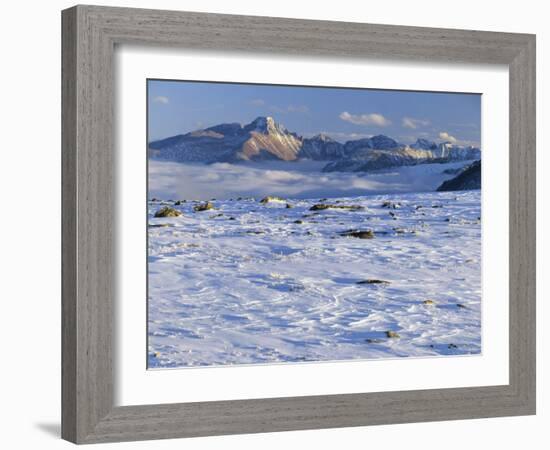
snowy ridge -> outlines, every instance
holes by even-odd
[[[468,190],[481,189],[481,161],[475,161],[475,162],[467,166],[460,171],[458,173],[454,178],[445,181],[438,187],[437,191],[447,191]]]

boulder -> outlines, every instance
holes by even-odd
[[[155,212],[154,217],[158,218],[171,217],[178,217],[182,215],[183,214],[179,211],[173,208],[168,206],[164,206]]]
[[[282,198],[277,196],[266,196],[260,200],[260,203],[265,204],[272,202],[282,202],[286,201]]]
[[[361,239],[370,239],[374,238],[374,232],[371,230],[350,230],[340,234],[340,236],[347,237],[353,237]]]
[[[205,211],[214,209],[214,205],[209,201],[205,202],[195,206],[194,206],[193,210],[196,212]]]
[[[389,281],[377,279],[365,279],[367,280],[362,280],[357,282],[357,284],[374,284],[389,285],[390,283]]]
[[[310,211],[317,211],[329,209],[340,209],[354,211],[362,210],[365,208],[359,205],[344,205],[334,204],[318,203],[309,208]]]

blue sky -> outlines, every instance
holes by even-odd
[[[412,143],[419,137],[440,142],[444,140],[466,145],[480,145],[481,95],[475,94],[448,93],[304,87],[153,80],[148,80],[149,141],[151,141],[223,123],[233,122],[248,123],[260,116],[270,116],[290,130],[307,137],[323,132],[341,142],[379,134],[385,134],[403,143]]]

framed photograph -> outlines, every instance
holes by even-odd
[[[63,12],[63,299],[62,436],[71,442],[88,443],[262,432],[535,414],[535,39],[534,35],[87,6],[76,6]]]

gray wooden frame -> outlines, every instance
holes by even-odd
[[[62,12],[62,193],[63,197],[62,294],[62,438],[77,443],[87,443],[246,433],[535,414],[535,35],[520,34],[225,15],[91,6],[76,6]],[[506,64],[509,68],[510,94],[510,343],[510,384],[498,386],[227,401],[113,407],[113,390],[114,234],[113,213],[114,184],[113,103],[113,54],[115,45],[124,43],[274,54],[316,55],[333,58],[386,58],[422,61]]]

